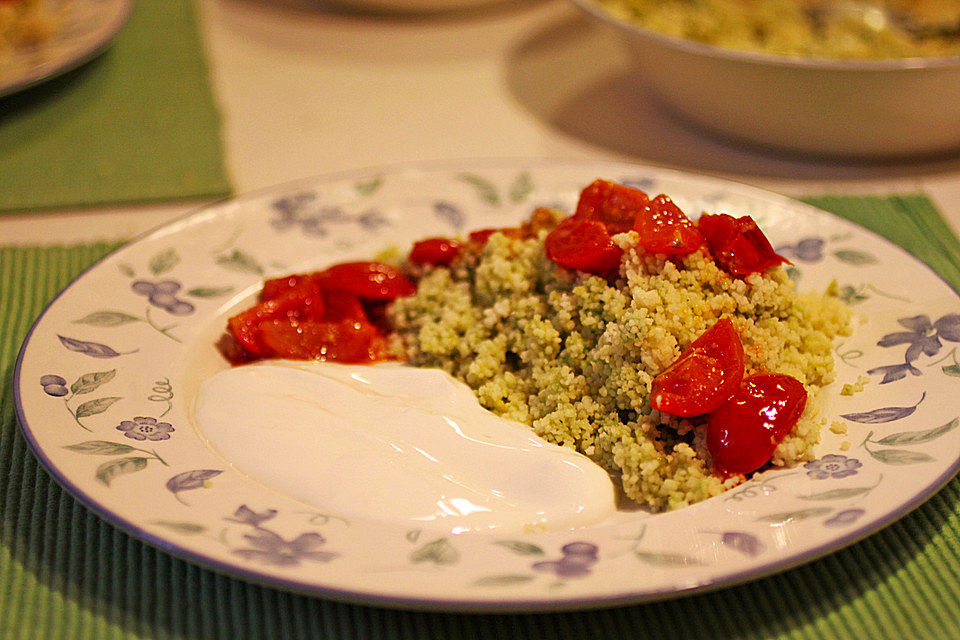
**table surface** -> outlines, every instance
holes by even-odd
[[[629,79],[628,63],[620,47],[564,0],[510,0],[466,12],[413,16],[372,15],[323,5],[323,0],[196,0],[215,98],[222,113],[227,168],[236,194],[243,193],[310,176],[415,160],[466,160],[481,158],[550,158],[629,161],[717,176],[795,196],[924,193],[933,201],[955,232],[960,232],[960,154],[934,159],[856,164],[770,154],[718,140],[682,124],[657,109]],[[786,608],[790,622],[759,629],[757,636],[783,629],[793,637],[838,637],[847,624],[895,621],[887,638],[913,623],[956,620],[952,582],[931,607],[911,607],[916,620],[883,611],[916,598],[909,581],[918,575],[955,576],[955,562],[952,520],[909,520],[890,536],[911,542],[879,570],[864,559],[886,557],[889,548],[870,542],[840,559],[833,555],[829,569],[851,577],[847,584],[826,580],[827,608],[798,599]],[[174,203],[0,215],[0,245],[75,242],[130,238],[199,207],[199,202]],[[205,600],[186,590],[169,598],[171,622],[156,616],[160,630],[182,618],[175,605],[189,603],[189,615],[244,614],[227,582],[212,583]],[[461,636],[474,635],[479,627],[466,618],[407,618],[395,628],[425,630],[421,637],[441,637],[432,630],[465,629]],[[367,619],[316,599],[303,610],[356,625],[361,636]],[[773,585],[787,589],[812,577],[807,573],[779,575],[779,581],[748,584],[736,597]],[[611,620],[657,625],[646,618],[652,609],[614,610]],[[940,492],[922,517],[955,509],[955,493]],[[671,609],[680,619],[687,603],[720,608],[729,589],[710,600],[682,600]],[[946,528],[946,536],[918,535],[919,522]],[[99,614],[95,608],[62,618],[71,623]],[[259,591],[239,591],[257,612]],[[566,625],[572,618],[544,618],[544,625]],[[130,575],[108,565],[99,576]],[[59,611],[42,599],[34,611]],[[522,631],[526,624],[508,620],[504,625]],[[912,557],[918,544],[929,552]],[[802,595],[822,593],[803,586]],[[171,579],[171,586],[196,583]],[[371,612],[374,625],[385,617]],[[149,598],[130,607],[150,606]],[[207,613],[211,601],[221,608]],[[30,622],[25,613],[14,621]]]
[[[960,155],[912,161],[857,163],[773,155],[712,138],[663,114],[631,81],[623,50],[564,0],[511,0],[466,11],[432,15],[374,15],[326,5],[320,0],[199,0],[199,14],[215,98],[222,112],[227,166],[236,194],[323,173],[416,160],[465,160],[477,158],[563,158],[631,161],[714,175],[792,195],[925,192],[956,231],[960,229]],[[67,242],[131,237],[198,207],[196,201],[0,216],[0,244]]]

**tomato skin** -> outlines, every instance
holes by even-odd
[[[268,350],[262,341],[259,328],[266,321],[283,321],[292,322],[323,319],[326,311],[326,303],[317,284],[309,278],[301,277],[294,282],[292,278],[282,285],[277,285],[269,291],[274,297],[266,300],[228,319],[228,326],[242,348],[254,356],[268,356]]]
[[[612,240],[604,224],[598,221],[579,219],[571,217],[563,220],[547,235],[545,242],[546,256],[559,265],[571,269],[575,269],[598,275],[606,275],[618,269],[623,252]]]
[[[770,268],[789,261],[775,252],[769,241],[750,216],[735,218],[727,214],[703,214],[698,221],[698,229],[702,234],[717,264],[731,275],[742,276],[765,271]]]
[[[726,476],[750,473],[761,467],[770,460],[776,447],[797,423],[806,405],[807,393],[801,382],[789,375],[762,373],[752,375],[745,379],[740,389],[727,401],[711,413],[708,420],[707,445],[717,471]]]
[[[697,227],[675,203],[664,194],[660,194],[646,204],[637,214],[633,228],[638,233],[640,246],[649,251],[670,255],[686,255],[698,250],[703,242],[703,238]]]
[[[427,239],[414,243],[408,257],[409,261],[415,264],[423,265],[427,264],[441,266],[449,265],[461,252],[462,246],[459,242],[441,237]]]
[[[487,228],[474,231],[469,233],[468,237],[470,242],[482,247],[489,239],[489,237],[495,233],[503,233],[509,237],[514,238],[521,238],[522,234],[521,229],[514,227],[505,227],[503,228]]]
[[[651,392],[651,406],[660,411],[682,417],[690,417],[710,412],[728,400],[740,386],[744,372],[744,353],[741,340],[730,319],[724,316],[694,341],[681,355],[678,359],[654,379]]]
[[[389,265],[373,262],[340,263],[316,274],[295,274],[265,281],[260,294],[260,302],[228,319],[227,336],[218,343],[221,353],[234,365],[264,358],[284,358],[334,360],[344,362],[371,362],[390,358],[388,344],[376,317],[371,319],[370,313],[381,317],[387,301],[415,292],[415,287],[405,274]]]
[[[292,323],[280,321],[268,321],[261,326],[262,340],[274,357],[305,360],[332,360],[340,362],[353,363],[372,362],[383,358],[385,350],[383,340],[376,328],[368,323],[346,320],[336,322],[314,322]]]
[[[638,189],[600,179],[597,179],[581,191],[574,217],[579,219],[600,221],[605,225],[610,236],[633,229],[636,215],[649,201],[647,194]]]
[[[471,242],[481,246],[486,244],[490,236],[499,231],[501,229],[493,228],[488,228],[475,231],[469,233],[468,237]]]
[[[309,280],[309,276],[298,274],[295,274],[267,280],[263,284],[259,298],[260,302],[275,299],[288,292],[302,286],[305,281]]]
[[[374,300],[391,300],[398,297],[411,295],[416,291],[415,286],[405,274],[391,265],[375,262],[358,261],[336,264],[312,276],[323,291],[344,291],[362,298]]]
[[[324,291],[323,296],[325,311],[322,320],[332,322],[350,321],[357,322],[367,322],[368,318],[362,302],[357,296],[343,291]]]

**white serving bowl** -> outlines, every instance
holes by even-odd
[[[778,149],[817,155],[863,157],[886,157],[939,154],[960,150],[960,55],[943,57],[863,60],[833,59],[759,53],[729,49],[660,34],[610,12],[594,0],[570,0],[575,5],[626,43],[645,91],[679,115],[725,136]]]

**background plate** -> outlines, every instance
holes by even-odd
[[[111,42],[127,21],[133,6],[133,0],[50,0],[48,4],[56,14],[59,26],[49,39],[34,47],[18,48],[8,52],[0,60],[0,97],[17,92],[76,68],[97,55]]]

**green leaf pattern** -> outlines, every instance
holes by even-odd
[[[940,426],[924,430],[896,432],[877,439],[873,439],[873,431],[868,434],[862,445],[872,458],[884,464],[898,466],[928,463],[934,461],[934,457],[924,452],[898,448],[884,449],[879,449],[875,447],[908,446],[927,443],[933,441],[954,430],[960,423],[960,417],[957,417]]]
[[[77,395],[90,393],[115,378],[117,372],[116,368],[108,371],[88,373],[81,376],[72,384],[70,389],[73,394]]]
[[[114,327],[133,322],[142,321],[140,317],[131,315],[123,312],[106,310],[91,313],[73,322],[98,327]]]
[[[104,412],[116,402],[122,399],[121,397],[111,396],[113,397],[105,397],[92,400],[83,403],[78,406],[75,411],[75,416],[79,419],[99,414]]]
[[[174,248],[169,248],[158,253],[151,258],[148,265],[149,270],[155,275],[160,275],[171,270],[179,264],[180,260],[180,256]]]
[[[853,266],[864,266],[878,263],[878,259],[872,254],[862,251],[854,249],[842,249],[834,252],[833,255],[840,261]]]
[[[237,249],[233,249],[229,254],[216,258],[216,263],[225,268],[230,270],[249,273],[257,275],[262,275],[264,271],[263,267],[250,255]]]
[[[451,543],[445,538],[442,538],[429,542],[419,547],[410,554],[410,560],[414,563],[431,563],[437,566],[451,565],[457,563],[459,559],[459,554]]]
[[[109,487],[111,481],[119,476],[136,472],[146,468],[149,461],[146,457],[125,457],[101,464],[96,470],[95,476],[98,481]]]
[[[69,450],[90,455],[123,455],[137,451],[134,447],[125,444],[106,441],[89,441],[67,446],[65,448]]]

